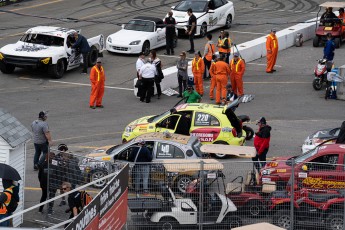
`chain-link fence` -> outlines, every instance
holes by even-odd
[[[38,207],[24,214],[26,219],[31,218],[35,223],[39,223],[43,226],[53,226],[69,219],[71,214],[66,195],[61,195],[65,186],[64,182],[69,182],[72,188],[81,188],[94,197],[98,194],[111,178],[103,178],[121,169],[125,164],[129,163],[128,191],[127,229],[192,229],[231,229],[241,226],[263,222],[271,223],[286,229],[343,229],[344,216],[345,165],[339,164],[341,159],[338,154],[316,157],[307,163],[298,159],[290,159],[286,161],[273,161],[257,165],[252,162],[233,159],[218,161],[211,159],[197,160],[165,160],[149,163],[136,163],[125,161],[101,161],[68,153],[58,152],[47,157],[46,165],[39,170],[42,174],[46,173],[47,179],[46,196],[55,201],[45,204],[41,213]],[[43,194],[44,184],[41,184]],[[41,197],[37,197],[38,204]]]
[[[285,229],[328,229],[332,230],[343,229],[344,213],[345,176],[344,165],[338,165],[331,156],[326,156],[322,161],[334,163],[323,163],[317,160],[305,164],[296,162],[293,160],[268,162],[265,167],[259,165],[259,171],[251,161],[224,161],[218,164],[202,162],[190,164],[182,163],[153,163],[149,165],[137,165],[131,168],[131,179],[134,185],[131,190],[128,200],[129,211],[127,225],[129,229],[149,229],[153,227],[160,229],[186,229],[194,227],[201,229],[229,229],[241,226],[263,222],[271,223]]]

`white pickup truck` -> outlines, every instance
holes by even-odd
[[[63,77],[64,72],[78,67],[82,61],[82,54],[75,49],[71,49],[70,44],[70,39],[74,33],[79,31],[71,29],[47,26],[38,26],[28,30],[16,44],[8,44],[0,49],[0,69],[3,74],[12,74],[16,67],[27,68],[38,68],[47,70],[52,77],[57,79]],[[104,37],[102,34],[87,40],[91,48],[88,59],[89,66],[92,66],[96,64],[96,59],[101,56],[104,49]]]

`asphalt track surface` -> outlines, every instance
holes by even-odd
[[[0,106],[6,109],[16,117],[28,128],[41,110],[49,110],[48,122],[56,145],[63,143],[69,145],[71,150],[83,154],[96,147],[120,143],[123,130],[129,122],[144,115],[157,114],[169,109],[177,102],[177,98],[164,96],[160,100],[154,99],[150,104],[142,103],[133,95],[132,80],[135,76],[135,67],[136,55],[118,55],[105,52],[103,62],[107,77],[103,109],[90,110],[88,104],[90,90],[88,77],[80,74],[80,70],[73,70],[66,73],[62,79],[57,80],[51,79],[42,72],[18,69],[11,75],[0,74]],[[301,145],[307,135],[321,128],[338,127],[345,118],[344,101],[323,100],[324,90],[317,92],[312,88],[313,70],[317,59],[322,56],[322,48],[313,48],[311,42],[307,42],[301,47],[295,47],[279,52],[277,63],[277,72],[270,75],[265,73],[265,58],[248,63],[244,79],[245,93],[256,95],[255,101],[240,106],[235,113],[249,115],[253,121],[264,115],[272,127],[271,147],[269,153],[269,157],[299,154]],[[101,33],[106,36],[119,30],[121,24],[138,15],[164,17],[166,13],[176,1],[135,0],[103,1],[32,0],[0,8],[0,46],[16,42],[27,28],[39,25],[49,25],[81,29],[84,36],[91,37]],[[238,44],[268,34],[272,26],[280,30],[315,17],[318,10],[318,4],[325,1],[297,0],[245,1],[235,0],[235,19],[229,35]],[[37,174],[32,170],[33,144],[29,141],[27,157],[27,171],[25,206],[29,207],[37,203],[40,192],[33,188],[38,187]],[[166,68],[175,65],[178,56],[162,56],[165,51],[162,47],[157,53]],[[188,39],[180,38],[175,53],[190,49]],[[335,51],[335,62],[337,66],[343,65],[344,56],[343,47]],[[195,42],[197,49],[203,50],[205,39],[197,38]],[[65,22],[64,18],[79,18],[80,22]],[[218,36],[219,30],[212,32],[214,37]],[[206,93],[210,82],[205,82]],[[254,122],[249,125],[257,130]],[[206,96],[202,102],[210,102]],[[250,140],[246,145],[253,145]]]

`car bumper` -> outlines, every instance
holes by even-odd
[[[141,52],[142,50],[142,44],[136,45],[129,45],[115,44],[111,43],[111,44],[107,42],[106,45],[106,49],[110,52],[118,53],[131,54],[136,54]]]
[[[51,64],[51,60],[49,63],[45,64],[44,64],[39,60],[42,60],[42,58],[32,57],[27,57],[8,55],[4,55],[4,57],[1,61],[6,64],[10,64],[15,66],[18,67],[34,67],[38,68],[46,66],[48,66]]]

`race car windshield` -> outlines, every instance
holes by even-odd
[[[182,1],[173,9],[176,11],[182,11],[187,12],[187,11],[190,7],[193,11],[194,12],[205,12],[207,8],[208,1]]]
[[[149,124],[150,123],[159,121],[160,119],[170,114],[170,111],[167,111],[159,115],[156,115],[148,119]]]
[[[64,38],[54,36],[43,34],[27,33],[19,40],[26,43],[27,43],[43,45],[48,46],[64,46]]]
[[[316,148],[310,151],[305,154],[301,155],[296,158],[295,159],[295,164],[297,164],[301,163],[305,161],[309,158],[313,156],[318,152],[318,148]],[[290,162],[290,166],[291,165],[291,161],[287,161]]]
[[[133,20],[131,20],[125,25],[124,29],[129,30],[139,31],[148,32],[154,32],[154,23],[149,21]]]

